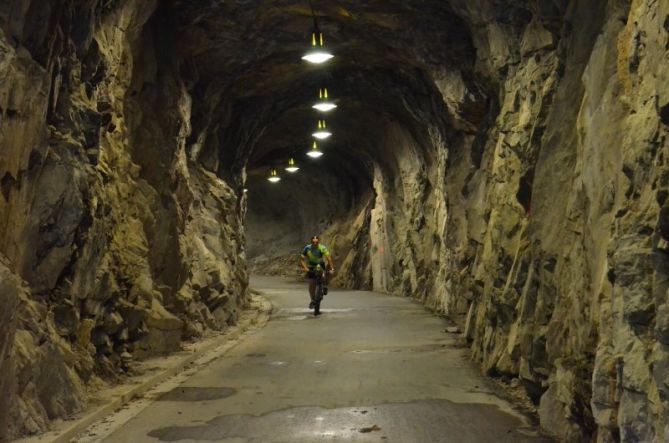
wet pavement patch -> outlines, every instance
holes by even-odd
[[[429,344],[417,346],[398,347],[392,348],[364,349],[353,350],[349,353],[356,354],[383,354],[400,353],[404,352],[409,353],[419,353],[442,352],[446,351],[449,345],[444,343],[437,343],[433,344]]]
[[[362,433],[366,433],[377,432],[381,430],[382,429],[375,424],[374,425],[370,427],[366,427],[359,429],[359,432]]]
[[[223,387],[224,388],[206,387],[178,387],[170,391],[159,397],[157,401],[179,401],[192,402],[223,399],[229,397],[237,393],[236,389]]]
[[[298,321],[310,319],[314,319],[313,310],[303,307],[305,308],[282,308],[272,314],[272,318],[275,322],[277,320]],[[320,312],[340,318],[351,314],[355,310],[351,308],[322,308]]]
[[[266,357],[266,354],[262,353],[250,353],[245,356],[252,358],[259,358]]]
[[[248,443],[281,442],[309,443],[323,441],[354,441],[358,442],[377,441],[382,437],[404,443],[438,441],[464,441],[474,443],[500,442],[519,443],[551,442],[538,434],[535,429],[526,426],[516,417],[508,414],[491,405],[481,404],[463,404],[442,400],[421,400],[413,402],[384,404],[373,407],[349,407],[329,409],[318,407],[299,407],[276,411],[258,416],[246,414],[220,415],[201,425],[193,426],[185,425],[164,427],[150,431],[147,435],[165,442],[187,441],[217,441],[229,439],[240,439]],[[368,413],[361,414],[362,409]]]
[[[270,367],[271,366],[278,367],[288,366],[288,362],[284,361],[271,361],[273,362],[269,362]]]

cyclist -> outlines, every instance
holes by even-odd
[[[334,263],[327,247],[319,243],[319,237],[315,234],[311,239],[311,243],[305,246],[302,251],[300,264],[302,269],[306,274],[306,276],[309,280],[309,290],[311,301],[308,309],[313,309],[315,306],[314,295],[315,297],[316,278],[314,270],[319,263],[323,269],[327,271],[326,260],[329,267],[329,273],[334,273]],[[328,273],[326,273],[323,286],[323,295],[327,295],[327,287]]]

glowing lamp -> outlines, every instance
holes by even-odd
[[[321,157],[323,154],[323,152],[319,150],[316,142],[314,140],[311,150],[306,154],[309,156],[315,159]]]
[[[321,140],[325,139],[331,136],[333,134],[332,133],[326,130],[325,120],[319,120],[318,123],[317,131],[312,134],[313,137],[318,139]]]
[[[268,178],[268,181],[275,183],[279,182],[281,179],[278,175],[276,169],[272,169]]]
[[[288,166],[286,166],[285,170],[290,173],[294,173],[298,171],[300,169],[299,168],[296,164],[294,159],[292,158],[290,158],[288,162]]]
[[[325,49],[324,44],[323,38],[323,34],[319,32],[312,32],[312,45],[310,50],[301,58],[304,60],[311,63],[316,64],[320,64],[325,62],[329,60],[334,57],[334,56]]]
[[[313,105],[313,108],[318,110],[322,112],[328,112],[337,107],[338,106],[329,100],[328,95],[327,88],[320,88],[319,91],[319,101]]]

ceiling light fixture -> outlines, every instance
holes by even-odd
[[[286,171],[290,173],[294,173],[298,171],[300,169],[299,168],[296,164],[295,160],[292,158],[290,158],[288,162],[288,166],[285,169]]]
[[[338,106],[329,100],[328,95],[327,88],[320,88],[319,91],[319,101],[313,105],[313,108],[318,110],[322,112],[328,112],[337,107]]]
[[[306,154],[309,156],[315,159],[321,157],[323,154],[323,152],[319,150],[317,145],[316,141],[314,141],[311,150]]]
[[[312,136],[320,140],[326,139],[332,135],[332,133],[326,130],[326,127],[325,120],[319,120],[318,123],[317,131],[312,134]]]
[[[310,50],[302,58],[302,59],[313,64],[320,64],[325,62],[329,60],[334,57],[334,56],[325,49],[324,45],[323,34],[319,32],[315,31],[312,34],[312,46]]]
[[[279,182],[281,179],[278,175],[276,169],[271,169],[270,174],[268,178],[268,181],[275,183]]]
[[[313,19],[313,25],[311,48],[301,59],[314,64],[320,64],[325,62],[334,57],[331,53],[327,51],[324,45],[324,40],[323,33],[319,29],[316,14],[312,3],[310,1],[310,6]]]

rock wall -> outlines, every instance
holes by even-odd
[[[596,436],[596,441],[664,441],[669,438],[669,358],[666,333],[668,321],[666,221],[668,122],[669,3],[637,0],[630,2],[566,2],[528,7],[526,15],[502,21],[491,3],[462,4],[459,11],[469,21],[477,48],[476,70],[489,96],[488,112],[474,130],[466,126],[444,138],[427,124],[425,142],[402,138],[390,132],[387,145],[402,145],[396,152],[397,165],[373,170],[376,198],[370,232],[374,251],[386,251],[371,258],[374,288],[420,298],[437,312],[448,314],[459,323],[485,373],[508,380],[517,378],[538,406],[543,428],[568,442]],[[467,82],[453,82],[458,76],[441,68],[433,70],[431,78],[453,116],[466,105]]]
[[[360,200],[345,220],[332,219],[327,234],[346,241],[332,242],[343,286],[364,287],[417,298],[437,312],[451,316],[460,326],[484,372],[508,381],[516,378],[537,406],[543,428],[565,441],[666,441],[669,437],[669,384],[667,262],[667,170],[669,110],[669,3],[649,0],[603,1],[539,2],[511,7],[501,2],[450,2],[470,27],[477,57],[473,68],[432,65],[427,69],[430,97],[402,102],[414,122],[386,120],[378,146],[365,153],[372,190],[371,200]]]
[[[0,366],[4,374],[14,374],[1,380],[0,439],[44,431],[52,419],[65,417],[85,407],[87,387],[121,377],[133,357],[179,349],[181,340],[201,336],[206,329],[222,329],[233,323],[248,301],[242,220],[245,200],[234,188],[201,162],[191,139],[191,118],[195,106],[190,89],[194,84],[180,70],[180,58],[173,46],[171,54],[163,49],[174,42],[169,16],[156,1],[9,1],[0,5],[0,249],[1,265]]]
[[[10,407],[15,387],[15,366],[12,358],[12,353],[18,319],[17,314],[20,298],[20,293],[23,289],[19,278],[12,273],[8,268],[6,259],[3,258],[0,263],[0,301],[4,307],[0,319],[0,332],[2,339],[0,343],[0,369],[4,375],[0,381],[0,410],[4,411],[8,411]],[[4,413],[0,415],[0,438],[5,438],[10,421],[9,414]]]
[[[331,35],[365,41],[363,53],[331,74],[337,90],[349,95],[351,115],[337,122],[354,134],[331,148],[341,159],[324,170],[324,184],[316,192],[298,179],[274,196],[259,186],[259,175],[249,177],[251,250],[260,270],[274,273],[297,268],[297,249],[314,232],[320,232],[336,256],[339,286],[375,289],[415,298],[457,322],[486,374],[520,382],[536,405],[544,428],[566,441],[663,441],[669,439],[669,309],[667,293],[667,196],[669,3],[655,0],[536,1],[449,0],[420,3],[432,16],[406,2],[372,2],[364,14],[332,14]],[[18,307],[0,313],[0,368],[13,375],[0,380],[0,392],[11,408],[0,407],[3,437],[39,432],[52,420],[83,408],[88,386],[119,377],[133,357],[177,349],[181,340],[232,324],[247,300],[244,218],[247,163],[273,164],[304,130],[299,112],[287,112],[305,99],[294,91],[317,90],[316,80],[272,52],[281,45],[266,44],[266,25],[247,9],[224,3],[129,1],[17,0],[0,4],[0,303]],[[297,48],[292,21],[284,21],[275,35]],[[291,218],[269,236],[263,229],[292,210]],[[394,20],[375,20],[377,8],[389,8]],[[262,18],[270,25],[280,12],[267,7]],[[242,20],[253,22],[243,39],[236,33]],[[392,57],[372,51],[392,43]],[[52,372],[59,373],[59,383],[46,383]]]

